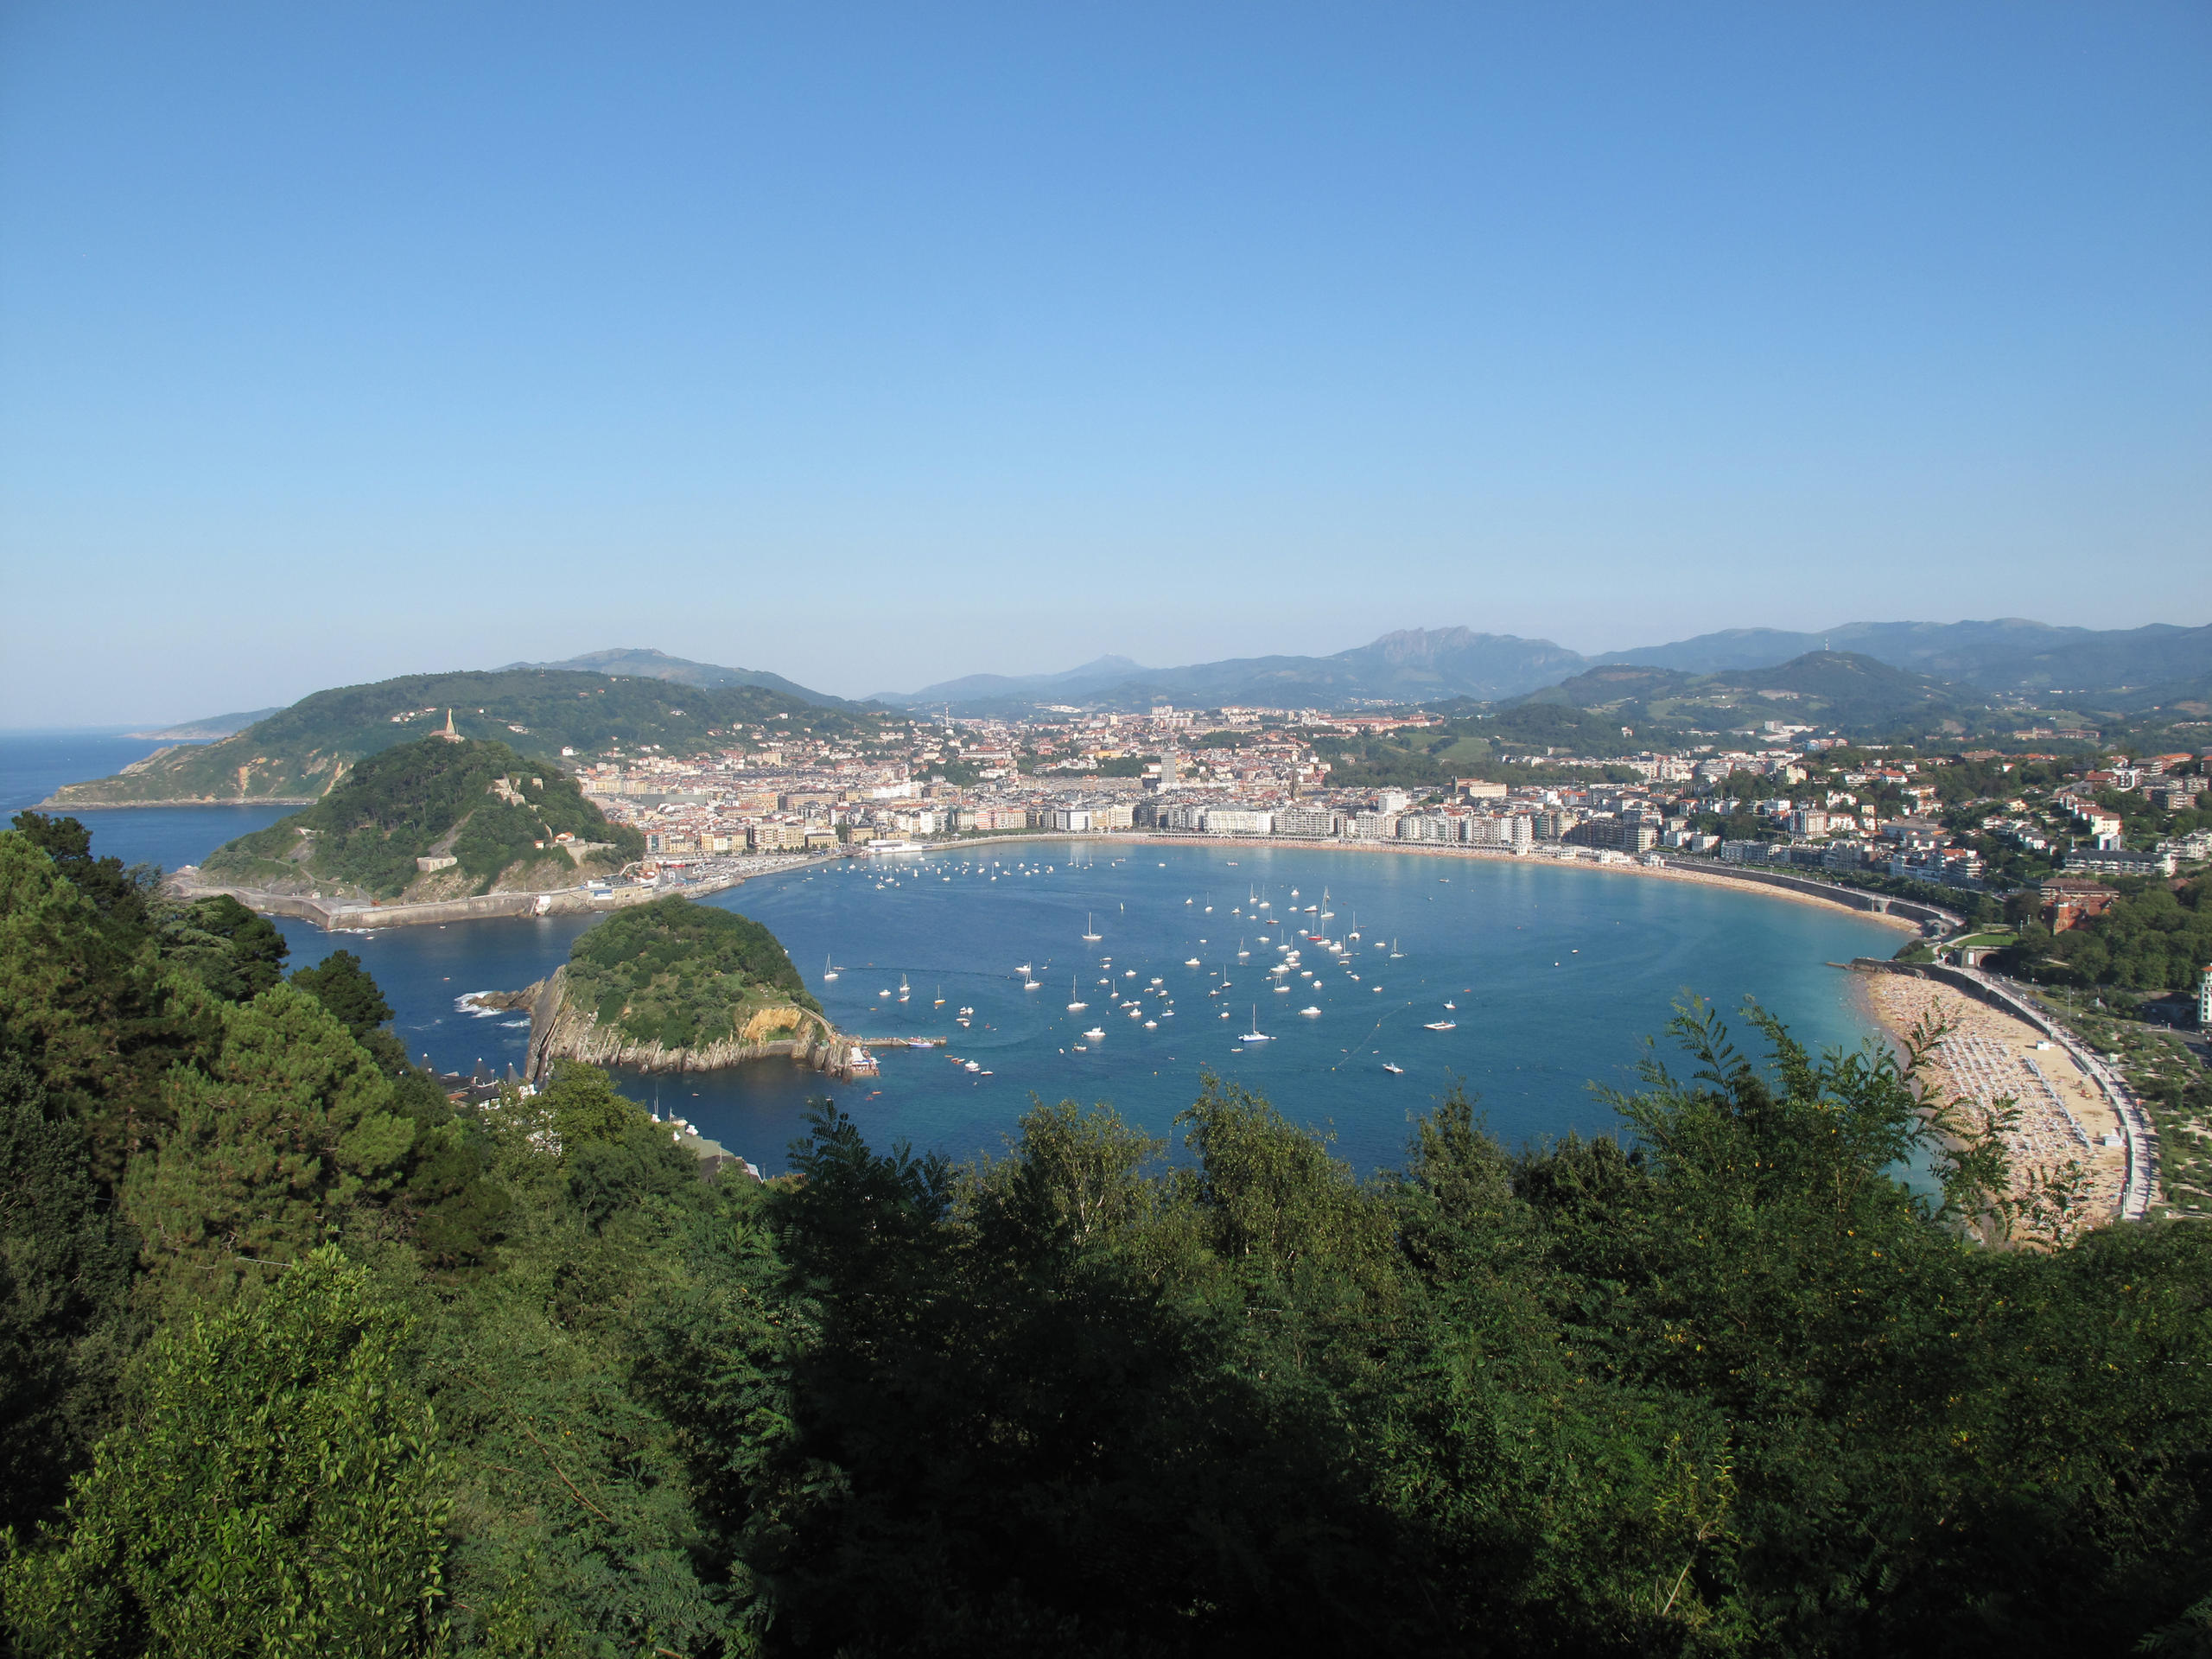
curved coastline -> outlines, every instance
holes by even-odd
[[[1721,868],[1690,868],[1673,862],[1648,866],[1624,857],[1616,861],[1384,841],[1289,840],[1281,838],[1162,835],[1155,832],[1039,831],[981,836],[929,844],[898,856],[921,856],[993,846],[1052,842],[1114,846],[1219,847],[1262,851],[1319,851],[1368,853],[1487,863],[1576,869],[1662,879],[1725,891],[1757,893],[1792,902],[1849,909],[1872,920],[1917,934],[1921,923],[1887,906],[1901,905],[1959,925],[1959,919],[1929,906],[1796,877],[1803,885],[1783,886],[1769,872],[1730,873]]]

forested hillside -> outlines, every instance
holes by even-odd
[[[210,880],[271,891],[322,890],[338,897],[445,897],[507,887],[575,886],[581,870],[610,870],[644,854],[644,839],[635,829],[611,824],[556,762],[522,755],[498,741],[424,739],[365,758],[319,802],[266,828],[226,843],[206,860],[201,874]],[[597,850],[579,862],[558,843],[563,835]],[[421,872],[416,861],[425,855],[454,859],[450,870]]]
[[[114,777],[67,785],[55,794],[57,805],[86,805],[156,801],[314,800],[350,763],[442,728],[449,710],[461,734],[504,741],[520,735],[537,752],[556,754],[563,747],[594,754],[610,744],[657,744],[683,754],[715,747],[743,747],[736,729],[774,721],[776,734],[859,734],[874,731],[877,716],[868,712],[821,707],[777,690],[747,685],[700,688],[656,678],[611,678],[600,673],[513,670],[415,676],[319,692],[220,742],[172,748]]]
[[[27,815],[0,837],[0,1625],[23,1655],[1602,1655],[2040,1656],[2202,1651],[2212,1624],[2212,1245],[2186,1224],[2082,1232],[2061,1204],[2007,1209],[1986,1127],[1952,1117],[1937,1138],[1887,1057],[1808,1057],[1756,1015],[1758,1063],[1694,1007],[1670,1038],[1687,1057],[1618,1101],[1624,1137],[1508,1151],[1457,1096],[1412,1125],[1402,1168],[1363,1179],[1261,1099],[1208,1082],[1163,1140],[1096,1106],[1036,1104],[1001,1156],[966,1167],[868,1144],[849,1116],[824,1102],[780,1179],[708,1178],[600,1073],[569,1066],[541,1094],[456,1108],[397,1050],[373,984],[346,957],[282,980],[283,944],[166,906],[144,876],[96,859],[74,826]],[[1920,1199],[1888,1173],[1913,1159],[1943,1181]]]

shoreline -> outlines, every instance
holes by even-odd
[[[197,807],[224,808],[271,806],[306,807],[314,805],[320,798],[201,798],[141,801],[96,802],[63,801],[52,795],[29,810],[41,811],[60,811],[193,808]]]
[[[1797,903],[1848,910],[1870,920],[1919,935],[1921,924],[1891,911],[1871,907],[1875,903],[1896,903],[1932,910],[1914,901],[1837,887],[1834,896],[1759,879],[1764,873],[1734,876],[1722,871],[1685,868],[1677,864],[1644,865],[1622,855],[1613,861],[1583,856],[1517,854],[1478,849],[1382,841],[1288,840],[1275,837],[1196,836],[1165,836],[1145,832],[1037,830],[944,842],[887,857],[915,857],[992,845],[1047,842],[1128,846],[1217,847],[1263,851],[1345,851],[1468,861],[1572,868],[1662,879],[1732,892],[1748,892]]]
[[[839,858],[895,860],[981,851],[987,847],[1055,842],[1127,847],[1206,847],[1251,851],[1329,851],[1573,869],[1670,881],[1851,912],[1869,920],[1918,937],[1922,924],[1888,907],[1894,904],[1934,915],[1934,906],[1880,894],[1758,872],[1735,874],[1719,869],[1689,868],[1675,861],[1649,865],[1623,854],[1606,859],[1574,854],[1518,854],[1492,849],[1382,841],[1288,840],[1275,837],[1191,836],[1119,831],[1054,831],[1039,830],[950,839],[893,854],[870,854],[865,848],[779,859],[771,866],[659,889],[613,888],[609,898],[593,899],[582,888],[567,888],[485,895],[408,905],[316,899],[199,882],[194,869],[180,885],[196,893],[226,893],[257,912],[313,921],[327,931],[362,931],[387,927],[532,915],[602,912],[671,893],[702,897],[756,880],[819,866]],[[219,806],[235,803],[202,802],[186,804]]]
[[[561,915],[601,914],[668,896],[703,897],[743,885],[748,880],[821,864],[825,855],[798,858],[771,868],[728,872],[668,887],[639,885],[594,891],[581,887],[478,894],[456,899],[391,903],[278,893],[200,880],[196,866],[181,867],[164,885],[186,899],[226,894],[257,914],[312,922],[328,933],[368,933],[397,927]]]
[[[1862,961],[1852,965],[1864,982],[1857,990],[1870,1023],[1903,1062],[1905,1039],[1919,1017],[1933,1009],[1953,1028],[1927,1060],[1927,1072],[1945,1100],[1963,1095],[1985,1109],[1999,1097],[2011,1098],[2019,1109],[2019,1122],[2002,1138],[2014,1169],[2016,1194],[2026,1175],[2078,1160],[2088,1174],[2099,1224],[2145,1218],[2158,1198],[2157,1133],[2124,1085],[2061,1022],[2037,1009],[2004,983],[1974,970]]]

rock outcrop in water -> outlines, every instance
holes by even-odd
[[[821,1014],[793,1006],[758,1009],[730,1033],[696,1046],[671,1046],[660,1041],[639,1042],[569,999],[567,965],[518,993],[484,995],[474,1000],[481,1007],[528,1010],[531,1021],[527,1074],[533,1082],[545,1076],[557,1059],[574,1059],[601,1066],[626,1066],[651,1071],[699,1071],[719,1069],[750,1060],[784,1057],[845,1080],[873,1071],[874,1065],[861,1045],[837,1032]]]

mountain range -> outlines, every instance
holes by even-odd
[[[1402,630],[1328,657],[1281,656],[1232,659],[1173,668],[1147,668],[1110,656],[1059,674],[1020,677],[970,676],[902,694],[880,693],[871,701],[912,709],[949,707],[955,715],[1014,714],[1058,702],[1127,710],[1155,702],[1328,707],[1464,698],[1496,702],[1542,690],[1609,664],[1703,675],[1770,669],[1814,653],[1848,654],[1990,694],[2094,696],[2108,707],[2128,709],[2212,692],[2212,628],[2158,624],[2131,630],[2099,631],[2002,619],[1952,623],[1849,623],[1816,633],[1767,629],[1726,630],[1665,645],[1586,656],[1550,641],[1452,628]]]
[[[857,702],[817,692],[772,672],[696,662],[646,648],[605,649],[556,663],[507,664],[495,694],[481,675],[424,676],[318,694],[289,709],[187,722],[149,736],[217,742],[141,765],[163,776],[101,781],[115,798],[312,798],[328,781],[322,769],[399,738],[390,724],[391,696],[416,697],[415,706],[503,702],[485,734],[575,723],[568,710],[550,720],[531,676],[586,676],[632,688],[685,686],[698,693],[687,716],[667,692],[637,703],[602,734],[644,742],[785,708],[869,721],[889,708],[932,714],[1020,715],[1057,705],[1132,711],[1160,703],[1348,709],[1394,703],[1509,702],[1519,698],[1578,707],[1643,708],[1662,702],[1714,709],[1732,692],[1792,689],[1762,672],[1818,658],[1833,686],[1815,694],[1837,720],[1849,709],[1902,719],[2005,705],[2124,715],[2161,707],[2212,716],[2212,627],[2162,624],[2110,632],[2004,618],[1989,621],[1851,623],[1818,632],[1734,628],[1663,645],[1586,656],[1552,642],[1455,627],[1401,630],[1331,656],[1275,655],[1156,669],[1110,655],[1061,672],[1024,676],[974,675]],[[265,777],[238,769],[296,751],[297,768],[272,765]],[[1875,684],[1878,664],[1925,682]],[[720,699],[766,696],[760,711]],[[260,743],[270,754],[230,753]],[[373,692],[357,711],[347,698]]]

